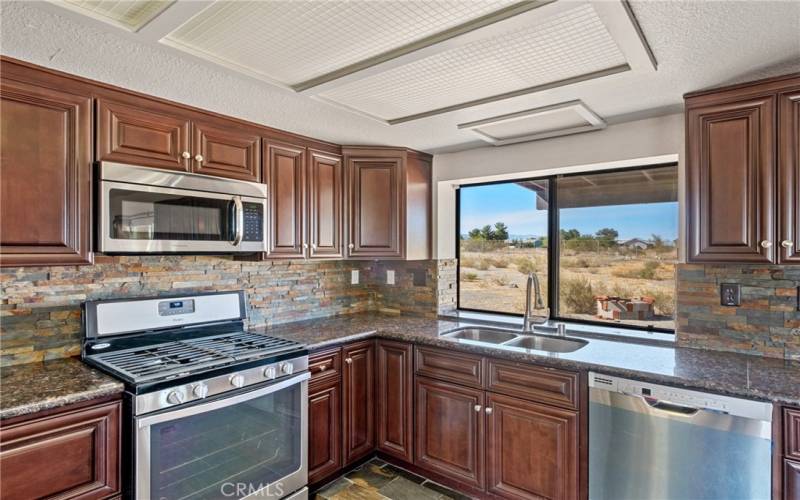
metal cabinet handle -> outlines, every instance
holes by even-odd
[[[474,409],[476,412],[480,412],[482,408],[482,406],[480,405],[474,405]]]
[[[320,366],[318,371],[320,372],[324,372],[327,368],[327,366],[326,365],[322,365]]]
[[[349,243],[351,244],[348,244],[348,247],[349,249],[353,249],[354,248],[354,244],[353,243]]]
[[[308,249],[309,245],[306,243],[304,243],[303,246],[304,249]]]
[[[349,358],[345,358],[345,362],[348,364],[352,364],[353,361],[352,358],[348,357]]]
[[[485,407],[485,412],[487,415],[491,415],[493,410],[492,409],[491,407],[487,407],[486,409]]]
[[[312,248],[313,249],[317,249],[317,245],[314,243],[313,242],[311,246]]]
[[[787,249],[792,247],[793,245],[793,241],[789,240],[783,240],[781,243],[782,246]]]
[[[766,249],[771,247],[772,246],[772,242],[768,240],[762,240],[760,244],[762,248],[764,248]]]
[[[188,159],[192,156],[191,155],[188,151],[184,151],[181,155],[183,159]]]
[[[198,162],[202,162],[204,158],[202,155],[199,154],[195,156],[195,160]]]

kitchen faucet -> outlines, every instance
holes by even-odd
[[[539,278],[536,273],[532,272],[528,274],[526,289],[526,296],[525,311],[523,323],[523,332],[533,332],[533,328],[534,324],[544,324],[549,318],[549,309],[544,308],[541,294]],[[544,315],[533,315],[533,309],[544,309]],[[533,294],[534,303],[532,303],[532,296]]]

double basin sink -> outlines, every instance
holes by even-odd
[[[541,351],[552,353],[567,353],[577,351],[589,343],[585,340],[573,338],[533,333],[523,333],[498,328],[480,327],[463,327],[441,334],[444,337],[497,346],[497,347],[518,348]]]

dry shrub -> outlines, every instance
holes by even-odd
[[[475,266],[479,260],[475,259],[477,258],[464,256],[465,257],[461,257],[460,262],[461,267],[475,268]]]
[[[538,266],[536,262],[526,257],[518,257],[514,262],[519,273],[526,274],[526,275],[532,272],[537,272]]]
[[[577,314],[594,314],[596,311],[596,302],[594,298],[597,293],[590,280],[582,277],[576,277],[572,278],[563,278],[559,284],[560,304],[566,308],[566,312]]]
[[[479,270],[488,270],[490,266],[490,262],[486,259],[484,258],[480,258],[482,259],[477,260],[473,266],[470,267],[472,267]]]
[[[478,281],[478,276],[476,273],[470,272],[463,272],[462,271],[461,276],[462,281],[466,281],[471,282]]]
[[[508,258],[504,257],[499,257],[495,258],[489,258],[485,259],[489,262],[489,264],[496,268],[507,268],[509,264]]]
[[[667,291],[655,290],[644,294],[654,298],[654,306],[656,314],[673,317],[675,312],[675,298],[673,293]]]

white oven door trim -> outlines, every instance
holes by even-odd
[[[308,423],[308,388],[309,372],[305,372],[291,378],[262,388],[206,403],[149,416],[135,418],[136,440],[135,497],[139,500],[149,500],[151,470],[150,469],[150,430],[152,425],[182,418],[235,405],[274,393],[300,383],[301,446],[300,467],[295,471],[247,496],[255,498],[281,498],[307,485]],[[270,487],[279,482],[282,488],[276,488],[274,494],[270,494]]]

